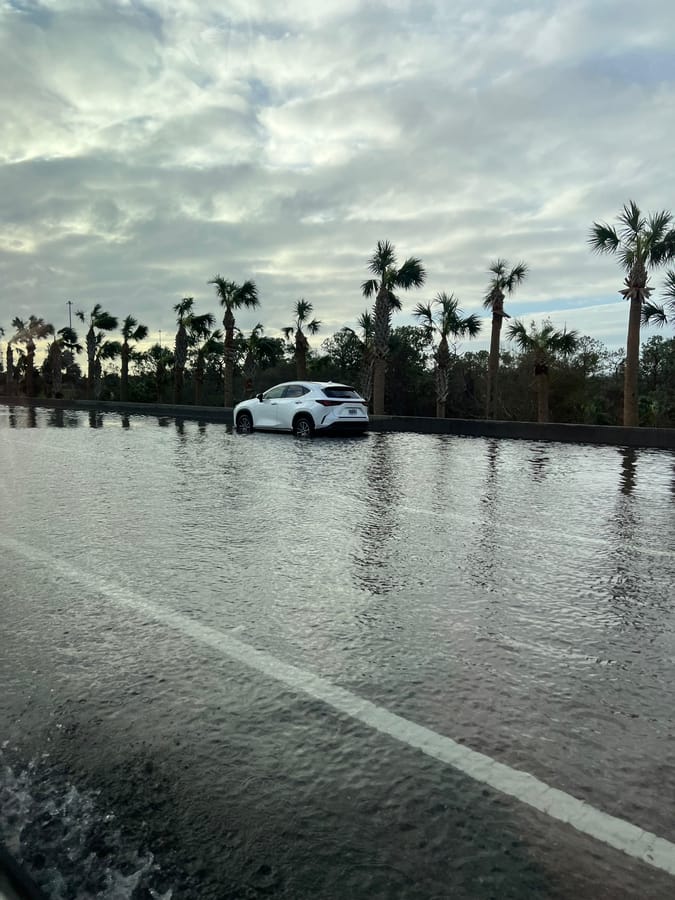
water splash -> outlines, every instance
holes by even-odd
[[[159,870],[152,853],[126,847],[122,830],[115,821],[115,816],[100,809],[96,792],[84,792],[72,784],[48,778],[48,754],[22,767],[9,765],[0,749],[0,840],[25,868],[50,900],[132,900],[171,900],[172,888],[160,893],[155,884]]]

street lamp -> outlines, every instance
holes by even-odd
[[[72,301],[69,300],[65,303],[67,303],[69,311],[69,328],[72,329]]]

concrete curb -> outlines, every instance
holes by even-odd
[[[500,421],[396,416],[371,416],[369,430],[375,432],[407,432],[531,440],[538,441],[588,444],[675,450],[675,428],[627,428],[619,426]],[[232,409],[222,407],[163,404],[126,403],[115,401],[101,401],[10,398],[0,396],[0,403],[8,406],[84,410],[183,419],[232,425]]]

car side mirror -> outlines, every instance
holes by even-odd
[[[259,402],[262,402],[263,400],[263,396],[262,392],[256,395]]]

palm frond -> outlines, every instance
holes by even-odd
[[[434,323],[433,315],[430,302],[426,304],[419,302],[413,311],[412,314],[415,318],[423,320],[422,324],[432,327]]]
[[[247,280],[240,285],[235,285],[234,306],[239,307],[253,308],[259,306],[259,301],[257,288],[254,280]]]
[[[294,309],[295,318],[298,323],[303,323],[305,320],[313,310],[313,305],[308,300],[307,302],[303,297],[296,302]]]
[[[395,267],[396,263],[396,254],[393,245],[387,240],[383,241],[378,241],[376,247],[375,251],[368,261],[368,269],[375,274],[381,276],[389,269]]]
[[[373,278],[362,283],[361,290],[363,295],[368,298],[376,294],[379,289],[379,282]]]
[[[646,219],[635,202],[631,200],[626,204],[624,204],[622,212],[619,214],[618,219],[622,226],[620,233],[622,240],[629,243],[635,240],[645,228],[646,223]]]
[[[173,309],[176,314],[177,323],[180,325],[183,320],[191,313],[194,303],[194,297],[185,297],[173,306]]]
[[[402,311],[402,304],[399,297],[390,290],[387,292],[387,296],[389,303],[389,307],[391,311]]]
[[[101,342],[98,353],[99,360],[111,360],[121,355],[122,350],[122,346],[120,342],[115,340],[106,340]]]
[[[670,269],[666,272],[662,292],[663,295],[666,300],[666,306],[673,306],[673,311],[675,314],[675,270]]]
[[[131,336],[134,330],[138,324],[138,321],[131,315],[127,315],[123,321],[121,329],[121,333],[125,340],[128,340]]]
[[[505,280],[505,287],[508,293],[512,293],[516,286],[522,283],[527,276],[529,270],[527,264],[520,260],[510,271]]]
[[[424,283],[426,279],[426,271],[419,258],[409,257],[403,264],[396,274],[394,281],[396,287],[400,287],[407,290],[413,287],[421,287]]]
[[[306,327],[310,334],[315,335],[319,332],[321,325],[321,321],[315,319],[308,323],[307,323]]]
[[[658,327],[662,327],[668,323],[668,318],[665,307],[650,301],[645,301],[642,306],[641,313],[641,320],[644,325],[654,325]]]
[[[481,332],[482,326],[482,321],[476,314],[471,314],[460,320],[461,324],[461,331],[459,332],[461,335],[465,334],[471,337],[475,337]]]
[[[515,340],[520,349],[527,350],[531,344],[531,340],[525,325],[519,320],[517,319],[508,325],[506,332],[506,336],[508,340]]]
[[[592,251],[599,254],[606,253],[610,254],[616,252],[620,245],[620,238],[615,228],[607,223],[594,223],[589,234],[588,241]]]
[[[650,215],[647,222],[647,231],[650,237],[650,242],[656,244],[662,243],[669,229],[668,227],[671,223],[673,218],[671,211],[662,210]]]
[[[118,321],[117,317],[112,315],[106,311],[101,309],[100,304],[97,304],[96,312],[92,314],[91,322],[94,327],[104,331],[110,331],[115,330],[118,326]]]

